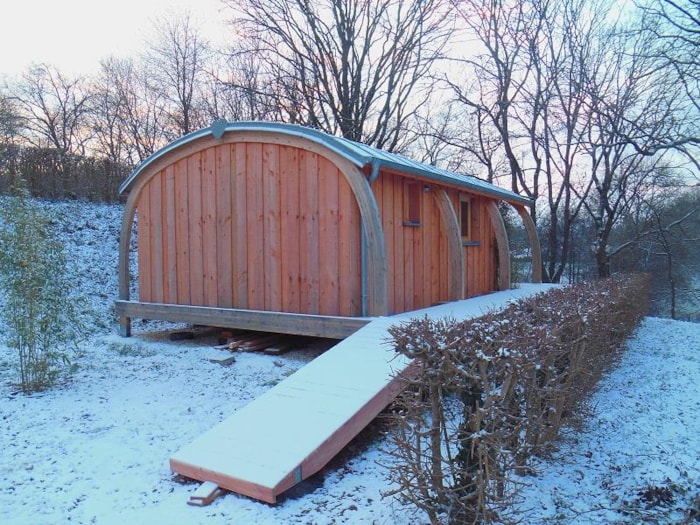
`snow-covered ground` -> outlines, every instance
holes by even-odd
[[[154,524],[386,524],[424,524],[425,518],[396,500],[381,497],[387,489],[385,448],[390,444],[383,434],[391,429],[381,420],[370,427],[321,473],[294,490],[280,504],[273,506],[228,493],[209,507],[197,508],[185,504],[197,485],[178,478],[168,469],[168,458],[174,452],[322,352],[323,344],[277,356],[241,353],[229,368],[209,362],[215,341],[212,337],[170,342],[168,325],[136,322],[132,339],[118,338],[111,310],[117,287],[117,248],[121,206],[64,204],[48,206],[60,216],[59,227],[66,242],[78,285],[90,300],[93,331],[74,358],[78,371],[53,389],[30,397],[17,393],[11,352],[0,346],[0,525],[149,523]],[[567,431],[551,458],[536,461],[537,474],[523,479],[527,484],[519,507],[523,523],[680,523],[693,506],[700,511],[700,389],[700,325],[648,317],[630,342],[621,364],[602,381],[583,427]],[[281,441],[295,438],[282,434]]]

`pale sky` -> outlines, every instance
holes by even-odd
[[[152,29],[152,20],[169,10],[176,13],[189,11],[193,18],[212,39],[219,41],[223,40],[226,29],[224,22],[229,16],[229,11],[222,6],[220,0],[121,0],[117,3],[100,0],[19,0],[5,3],[0,10],[0,77],[12,77],[23,73],[31,63],[46,63],[58,67],[61,72],[73,74],[89,74],[96,71],[100,60],[110,55],[125,56],[138,54]]]

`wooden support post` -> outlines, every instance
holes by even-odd
[[[120,325],[119,332],[120,336],[125,337],[131,337],[131,317],[120,317]]]
[[[532,275],[531,279],[532,283],[542,283],[542,260],[541,249],[535,225],[531,216],[523,205],[517,205],[511,202],[511,205],[515,208],[522,220],[528,236],[532,257]]]
[[[235,356],[228,354],[230,355],[220,355],[209,357],[208,360],[213,363],[216,363],[222,366],[228,366],[234,363],[236,360]]]
[[[464,254],[458,217],[447,193],[443,188],[433,193],[435,201],[437,204],[442,218],[448,245],[449,267],[448,273],[449,277],[449,300],[459,300],[464,298],[464,269],[465,265]]]
[[[499,256],[499,271],[500,277],[499,290],[506,290],[510,288],[511,282],[511,274],[510,253],[508,237],[503,219],[497,206],[495,201],[488,201],[487,206],[488,214],[495,232],[497,245]]]
[[[199,487],[190,497],[188,504],[194,506],[206,506],[212,503],[213,500],[220,495],[223,494],[223,490],[215,483],[210,481],[206,481],[199,486]]]

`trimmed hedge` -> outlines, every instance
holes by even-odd
[[[25,181],[31,196],[49,200],[81,200],[111,203],[120,201],[118,190],[119,186],[127,176],[130,170],[127,166],[104,159],[74,155],[62,155],[57,150],[50,148],[42,148],[9,146],[0,144],[0,193],[9,194],[14,180],[19,176]]]
[[[557,288],[514,303],[500,311],[467,321],[418,319],[391,328],[395,350],[413,359],[413,371],[404,394],[398,400],[391,475],[400,488],[394,492],[426,512],[432,523],[471,523],[508,522],[507,510],[517,492],[512,473],[522,473],[527,467],[528,458],[543,451],[555,439],[568,416],[579,414],[602,374],[616,362],[627,339],[646,313],[649,281],[644,275],[623,275],[604,280]]]

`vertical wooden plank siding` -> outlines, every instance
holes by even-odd
[[[138,248],[139,256],[138,260],[139,276],[139,300],[146,302],[152,301],[152,296],[151,283],[152,279],[151,270],[151,224],[150,201],[150,192],[153,181],[150,181],[144,188],[142,195],[139,202],[137,220],[138,242]]]
[[[489,248],[488,240],[485,234],[485,224],[483,210],[483,203],[481,199],[475,198],[473,201],[473,208],[477,218],[476,237],[480,244],[474,252],[475,257],[474,266],[474,275],[475,279],[474,288],[477,294],[482,295],[485,289],[485,269],[484,264],[485,252],[488,252]]]
[[[360,213],[351,188],[335,164],[316,153],[284,145],[253,143],[224,144],[194,154],[164,169],[146,184],[138,205],[140,301],[158,302],[318,314],[353,316],[361,314]],[[390,312],[407,311],[454,299],[454,258],[450,254],[450,232],[433,192],[442,190],[435,186],[420,192],[420,226],[405,226],[405,177],[384,172],[372,187],[380,212],[386,240]],[[496,285],[496,235],[489,213],[490,200],[470,195],[472,241],[479,245],[463,247],[465,298],[493,291]],[[444,190],[451,205],[459,210],[459,190]]]
[[[215,170],[216,166],[216,148],[210,148],[202,152],[201,157],[202,166],[201,171],[202,205],[201,213],[202,229],[202,249],[201,256],[202,260],[203,304],[207,306],[217,306],[218,302],[217,257],[217,252],[219,248],[219,241],[217,237],[217,213],[216,178]]]
[[[422,200],[422,195],[418,187],[419,185],[414,183],[410,185],[404,183],[400,177],[396,177],[400,191],[401,198],[394,201],[400,200],[402,207],[400,212],[401,226],[398,237],[399,245],[397,247],[403,254],[403,261],[402,302],[404,311],[411,309],[409,305],[413,304],[414,300],[414,262],[417,255],[413,252],[413,248],[415,237],[424,229],[425,223],[425,217],[420,215]],[[409,211],[404,204],[411,198],[407,195],[410,191],[410,187],[414,188],[414,198],[419,209],[417,214],[422,222],[420,227],[406,226],[406,221],[410,221],[409,215]]]
[[[280,145],[280,172],[281,220],[280,230],[281,240],[281,272],[283,281],[282,290],[282,309],[286,312],[302,312],[300,305],[300,244],[301,240],[300,233],[299,180],[300,175],[298,149]]]
[[[472,198],[470,203],[471,225],[472,241],[480,243],[478,246],[469,246],[465,248],[468,256],[468,278],[467,297],[475,296],[481,294],[479,268],[480,255],[483,248],[482,244],[483,240],[481,230],[481,222],[479,212],[480,208],[478,198]]]
[[[319,272],[319,305],[321,313],[332,312],[337,312],[339,308],[338,301],[338,273],[339,269],[338,256],[338,170],[329,160],[323,157],[318,157],[318,202],[319,218],[317,248],[312,248],[318,250]]]
[[[391,175],[381,175],[375,184],[381,187],[382,191],[382,203],[381,214],[383,226],[385,234],[388,265],[389,307],[389,313],[396,313],[400,311],[401,305],[399,305],[396,291],[399,272],[403,267],[396,262],[400,260],[396,253],[396,248],[394,240],[396,234],[394,198],[395,194]]]
[[[430,231],[428,226],[433,218],[431,212],[434,207],[431,194],[424,190],[427,186],[420,184],[420,208],[422,225],[418,228],[406,228],[409,230],[413,230],[410,249],[412,253],[407,254],[407,259],[412,261],[412,269],[409,278],[411,282],[411,289],[410,304],[419,304],[429,300],[423,287],[424,283],[424,265],[423,250],[427,235]]]
[[[445,189],[439,188],[433,191],[434,213],[436,217],[439,213],[440,227],[445,234],[437,237],[443,245],[447,259],[446,264],[448,269],[446,273],[448,278],[447,300],[458,300],[464,297],[464,251],[462,245],[462,235],[459,218],[448,193]],[[439,220],[435,217],[435,224]]]
[[[481,197],[470,196],[471,241],[478,244],[464,246],[465,266],[465,297],[471,297],[488,293],[496,289],[496,258],[495,231],[489,215],[489,210],[488,206],[489,200]],[[459,195],[454,203],[458,206],[459,200]]]
[[[248,202],[247,195],[248,191],[246,171],[246,157],[247,151],[245,143],[233,144],[231,156],[233,180],[232,187],[232,207],[233,219],[232,234],[233,254],[232,259],[234,284],[233,285],[233,301],[234,307],[243,308],[248,308],[248,281],[249,277],[248,266],[248,240],[247,236]]]
[[[138,235],[139,301],[327,315],[361,316],[365,290],[367,311],[376,315],[412,310],[444,301],[488,293],[497,287],[496,253],[503,252],[503,231],[494,218],[495,200],[454,186],[447,187],[398,171],[384,170],[368,185],[369,168],[362,172],[344,156],[306,138],[250,132],[226,134],[223,138],[208,137],[169,151],[138,178],[126,208],[130,218],[135,213]],[[460,195],[470,198],[471,239],[467,246],[462,246],[458,215]],[[120,243],[120,298],[128,298],[128,252]],[[367,232],[367,289],[362,282],[361,228]],[[524,218],[533,245],[538,241],[524,206],[513,205]],[[132,223],[124,221],[122,227],[127,244]],[[533,246],[533,260],[541,260],[538,248]]]
[[[150,222],[149,226],[150,248],[151,300],[155,302],[163,302],[163,233],[162,202],[162,172],[151,181],[149,189],[149,212]]]
[[[176,269],[177,291],[177,300],[178,304],[190,304],[190,273],[189,254],[190,250],[188,222],[189,218],[188,192],[187,159],[184,159],[175,164],[175,197],[176,211],[175,215],[176,249]]]
[[[187,168],[187,197],[189,213],[188,222],[190,271],[189,275],[190,287],[190,305],[204,306],[204,294],[203,277],[204,273],[203,260],[202,203],[202,171],[201,152],[188,157]]]
[[[175,166],[171,165],[166,168],[164,178],[163,214],[165,218],[164,225],[165,230],[164,235],[165,242],[164,255],[165,280],[164,287],[164,297],[163,302],[173,304],[177,304],[177,263],[176,240],[176,215],[175,192]]]
[[[280,201],[279,146],[274,144],[262,144],[262,166],[261,175],[263,191],[263,208],[264,212],[263,235],[261,240],[263,244],[264,292],[263,310],[280,311],[282,306],[282,286],[281,263],[282,254],[280,249],[281,241],[280,232],[281,210]]]
[[[300,272],[301,278],[300,295],[301,307],[303,311],[313,314],[320,314],[319,248],[318,244],[319,234],[318,156],[310,152],[300,151],[300,202],[301,210],[300,241]]]
[[[390,233],[387,229],[387,221],[386,214],[382,211],[385,209],[383,201],[384,197],[383,186],[383,182],[381,177],[371,184],[370,188],[378,209],[383,232],[384,232],[386,257],[387,279],[387,313],[393,313],[393,283],[392,279],[393,271],[393,258],[390,254],[390,243],[388,241]],[[368,283],[367,295],[368,297],[372,294],[371,283]],[[365,258],[365,262],[368,268],[373,262]],[[362,263],[362,258],[366,255],[361,255],[360,263]],[[369,176],[368,172],[365,176]]]
[[[498,208],[494,201],[489,201],[485,203],[487,211],[494,234],[491,239],[491,248],[498,261],[498,273],[493,276],[493,285],[496,289],[503,290],[510,288],[511,280],[511,272],[509,252],[509,242],[506,229],[505,224]]]
[[[428,275],[426,279],[429,283],[429,296],[434,304],[440,301],[441,279],[444,279],[445,269],[447,262],[446,257],[441,256],[446,248],[441,242],[440,227],[440,220],[433,219],[431,223],[425,227],[429,229],[430,246],[425,247],[429,257],[429,266],[427,267]]]
[[[495,209],[495,202],[489,199],[482,198],[482,214],[484,226],[484,236],[488,246],[483,255],[484,281],[484,287],[481,294],[489,293],[499,289],[497,281],[498,268],[497,267],[497,254],[496,231],[493,221],[491,219],[489,209],[492,204]],[[504,244],[507,246],[507,237]],[[509,258],[505,261],[509,264]],[[505,228],[502,233],[505,235]],[[508,249],[505,249],[506,253],[508,253]],[[510,281],[509,276],[506,280]],[[496,213],[499,213],[496,208]]]
[[[482,246],[480,243],[478,246],[471,246],[466,249],[469,255],[469,260],[470,292],[468,296],[481,295],[479,283],[479,262]],[[478,199],[474,198],[470,202],[471,223],[472,241],[482,243],[482,235],[480,229],[481,223],[479,213],[479,206]]]
[[[339,197],[338,210],[339,251],[338,256],[339,264],[338,268],[339,282],[339,314],[345,316],[358,316],[362,314],[361,308],[361,272],[360,249],[360,216],[358,207],[351,189],[345,178],[338,174],[338,189]]]
[[[393,203],[394,207],[393,214],[394,236],[394,252],[396,259],[394,268],[396,273],[395,278],[395,295],[397,312],[408,311],[405,294],[406,290],[406,252],[403,250],[405,245],[404,240],[406,227],[403,226],[404,216],[404,192],[406,188],[401,177],[392,174],[391,179],[391,190],[393,197]]]
[[[233,239],[232,200],[231,188],[232,184],[231,159],[231,149],[229,145],[216,146],[215,173],[216,217],[216,231],[217,253],[216,263],[217,299],[216,306],[227,308],[233,307],[233,272],[232,268],[233,254]]]
[[[351,184],[337,165],[319,153],[283,144],[236,142],[215,145],[182,157],[151,177],[145,184],[137,205],[140,301],[328,315],[356,316],[362,313],[360,210]],[[404,238],[395,243],[401,258],[429,243],[416,233],[421,229],[404,230],[401,224],[401,197],[393,195],[393,187],[401,183],[400,177],[393,177],[387,195],[394,212],[389,221]],[[415,273],[412,261],[392,288],[416,290],[406,294],[401,306],[420,300],[430,288],[422,281],[432,255],[422,254]]]
[[[246,154],[247,214],[246,242],[248,253],[247,267],[248,275],[248,309],[264,310],[264,285],[265,281],[264,268],[264,247],[263,243],[264,227],[263,189],[261,177],[262,165],[262,144],[256,143],[250,143],[245,146]]]
[[[461,294],[460,290],[451,290],[450,286],[454,281],[449,274],[462,266],[453,263],[450,251],[449,233],[440,210],[439,203],[433,195],[434,191],[441,191],[439,187],[420,184],[420,226],[405,225],[404,192],[407,187],[406,178],[393,173],[382,173],[372,187],[379,206],[385,235],[389,274],[389,312],[399,312],[411,310],[454,299]],[[457,191],[449,190],[446,194],[450,200],[458,195]],[[453,238],[453,250],[457,251],[455,247],[456,242]],[[454,227],[451,231],[454,235]]]

